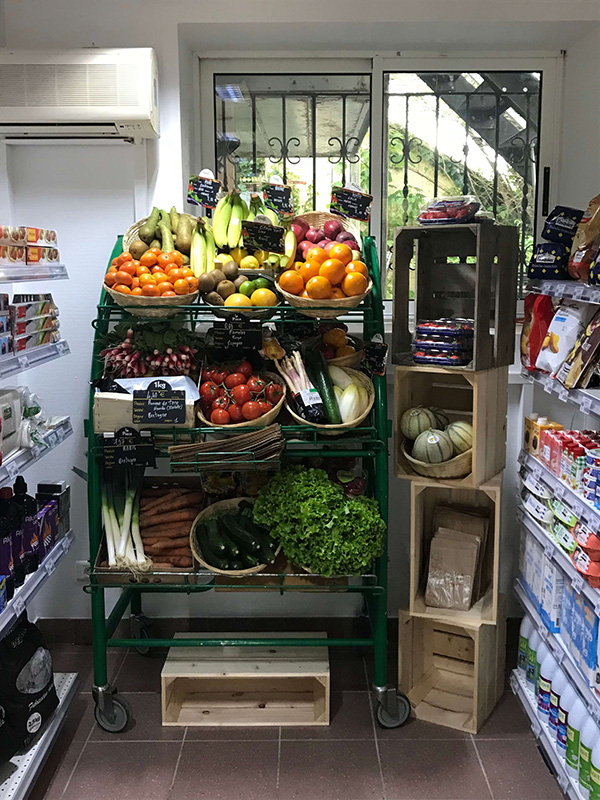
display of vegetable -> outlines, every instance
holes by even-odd
[[[296,260],[301,261],[308,261],[307,252],[316,248],[322,250],[331,258],[330,251],[336,244],[345,244],[352,251],[352,255],[355,260],[359,260],[361,255],[360,248],[355,235],[351,232],[345,230],[342,223],[339,219],[332,219],[325,222],[322,228],[317,229],[308,225],[304,218],[300,216],[295,218],[290,225],[297,241],[297,249]]]
[[[293,351],[291,355],[280,360],[274,360],[277,369],[284,379],[290,391],[293,404],[297,414],[304,419],[315,424],[327,424],[328,416],[325,406],[324,400],[318,390],[308,377],[302,357],[298,351]]]
[[[232,368],[214,365],[201,370],[200,403],[205,418],[216,425],[225,425],[255,420],[272,410],[282,399],[284,394],[282,385],[272,380],[266,379],[255,373],[249,361],[244,361]]]
[[[252,518],[251,505],[243,500],[236,513],[218,513],[198,521],[194,527],[193,536],[205,562],[210,566],[220,570],[243,570],[274,562],[278,544],[264,528],[256,524]]]
[[[168,252],[175,249],[184,254],[190,254],[192,235],[197,225],[197,219],[192,215],[185,213],[179,213],[173,205],[170,212],[154,207],[149,216],[139,230],[139,239],[134,242],[136,252],[142,247],[146,250],[153,246],[153,241],[158,240],[163,251]],[[142,254],[138,253],[136,259]]]
[[[375,500],[367,497],[347,498],[341,487],[331,481],[323,470],[294,466],[276,474],[260,492],[254,504],[253,518],[256,523],[269,531],[272,537],[280,540],[285,554],[296,563],[324,576],[360,574],[383,550],[384,523]]]
[[[190,568],[193,564],[192,554],[189,540],[192,523],[204,506],[205,496],[201,488],[190,488],[171,483],[155,487],[144,487],[141,496],[139,521],[141,537],[146,554],[152,562],[152,569]]]
[[[105,469],[101,500],[103,522],[105,533],[109,566],[130,569],[134,571],[147,571],[152,565],[145,553],[139,527],[139,512],[140,488],[144,473],[144,467],[133,467],[124,469]]]
[[[342,323],[337,322],[335,323],[324,323],[319,326],[320,342],[320,348],[326,360],[337,358],[353,354],[357,352],[356,343],[354,339],[348,335],[348,326]]]

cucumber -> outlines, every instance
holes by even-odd
[[[219,533],[217,519],[212,517],[208,520],[207,527],[206,540],[210,548],[214,553],[224,557],[226,554],[226,546]]]
[[[254,553],[260,551],[260,544],[254,536],[240,526],[232,516],[226,516],[222,518],[227,530],[228,534],[244,553]]]
[[[240,555],[240,550],[236,543],[228,536],[227,531],[224,524],[220,520],[219,529],[219,536],[221,540],[225,547],[225,551],[228,557],[235,559]]]
[[[321,397],[329,423],[335,425],[339,425],[342,421],[336,397],[333,388],[333,386],[323,354],[319,351],[313,350],[309,350],[306,355],[305,360],[307,370],[311,381]]]

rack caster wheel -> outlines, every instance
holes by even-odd
[[[150,630],[151,623],[149,619],[143,615],[132,615],[130,619],[130,628],[132,637],[141,640],[152,638]],[[145,656],[151,655],[151,648],[150,648],[141,644],[133,649],[139,654]]]
[[[94,714],[97,724],[104,730],[111,733],[118,733],[123,731],[127,726],[131,717],[131,708],[125,699],[120,696],[115,694],[112,698],[112,712],[108,713],[96,705],[94,709]]]
[[[410,701],[401,691],[397,691],[395,699],[392,703],[396,708],[390,711],[383,704],[378,704],[376,711],[376,716],[378,724],[385,729],[392,729],[400,727],[407,721],[410,715],[411,709]]]

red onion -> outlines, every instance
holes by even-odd
[[[335,237],[337,242],[343,242],[349,240],[355,241],[355,237],[354,234],[348,231],[343,231],[340,233]]]
[[[323,227],[324,235],[331,239],[335,239],[338,234],[343,231],[343,227],[340,221],[336,219],[337,220],[329,220],[324,223]]]
[[[306,234],[306,240],[307,240],[313,243],[317,243],[326,237],[322,230],[320,230],[313,228],[309,228]]]

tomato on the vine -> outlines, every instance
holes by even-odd
[[[232,396],[235,403],[242,405],[247,402],[251,399],[251,393],[249,387],[245,384],[241,384],[234,387],[232,392]]]
[[[229,406],[228,411],[232,422],[237,423],[245,421],[245,419],[242,408],[242,404],[234,403]]]
[[[205,368],[204,367],[201,371],[201,383],[211,380],[211,374],[209,370]]]
[[[224,383],[226,379],[229,374],[229,370],[225,368],[221,368],[213,373],[212,380],[219,385]]]
[[[283,390],[281,384],[273,383],[268,385],[266,391],[266,397],[267,401],[275,405],[280,401],[283,396]]]
[[[212,408],[213,410],[221,408],[227,410],[231,404],[229,398],[226,396],[220,396],[215,399],[212,404]]]
[[[254,376],[248,379],[247,385],[252,395],[257,395],[262,393],[266,385],[264,380],[257,376]]]
[[[202,399],[207,400],[212,400],[219,396],[219,387],[212,381],[206,381],[201,385],[200,390],[200,395]]]
[[[245,402],[242,408],[243,415],[246,420],[252,420],[256,419],[262,415],[262,411],[258,402],[253,401]]]
[[[211,414],[211,422],[218,425],[225,425],[230,423],[231,419],[230,415],[227,410],[221,409],[214,409]]]
[[[272,410],[273,406],[270,402],[261,400],[260,401],[259,399],[258,404],[261,410],[261,414],[265,414],[271,410]]]
[[[236,371],[241,373],[248,378],[252,375],[253,368],[249,361],[245,360],[237,367]]]
[[[247,378],[243,373],[239,372],[233,372],[225,377],[225,385],[229,390],[235,387],[246,383]]]

